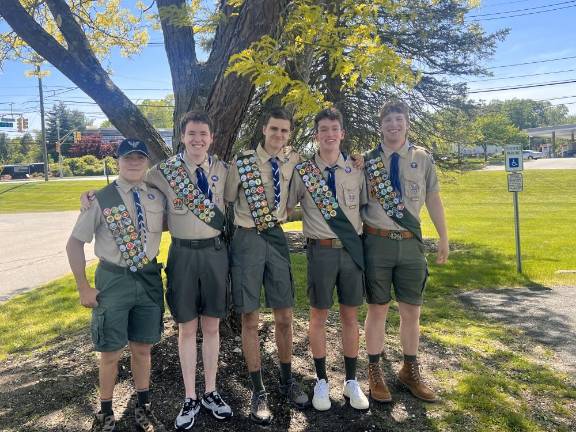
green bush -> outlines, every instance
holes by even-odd
[[[92,155],[87,155],[82,157],[76,158],[68,158],[64,159],[63,166],[63,170],[67,171],[66,169],[67,167],[74,176],[88,176],[103,175],[103,161],[98,159]]]

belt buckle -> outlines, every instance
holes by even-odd
[[[399,241],[403,240],[403,238],[401,232],[397,231],[391,231],[390,233],[389,231],[388,237],[389,239]]]
[[[343,248],[343,245],[340,239],[332,239],[332,248]]]

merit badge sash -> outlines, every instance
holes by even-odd
[[[119,249],[122,256],[131,272],[136,272],[141,269],[150,262],[144,251],[144,246],[135,226],[119,193],[116,186],[116,182],[112,183],[94,194],[102,210],[102,213]]]
[[[366,154],[365,167],[372,195],[379,201],[387,215],[399,225],[412,232],[417,239],[422,243],[422,235],[420,222],[409,212],[397,191],[394,191],[391,182],[380,153],[379,147]]]
[[[278,224],[278,220],[271,210],[269,206],[261,176],[257,163],[257,157],[253,154],[242,155],[237,157],[236,163],[240,178],[241,183],[253,220],[258,231],[263,238],[270,243],[289,261],[289,250],[285,235]]]
[[[329,189],[319,167],[311,159],[296,165],[296,169],[314,202],[329,226],[341,241],[343,245],[359,268],[364,270],[364,262],[363,247],[361,239],[339,205],[337,199]]]
[[[158,168],[177,197],[173,201],[174,206],[177,208],[187,207],[192,213],[202,221],[214,229],[221,231],[223,230],[225,218],[221,210],[206,196],[202,192],[191,180],[187,169],[180,153],[159,164]]]

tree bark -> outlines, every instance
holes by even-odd
[[[61,18],[57,20],[61,31],[65,38],[73,42],[68,44],[68,49],[64,48],[33,19],[22,6],[18,0],[1,0],[0,5],[0,14],[17,34],[33,49],[42,57],[59,70],[97,103],[113,124],[125,137],[140,139],[147,144],[153,161],[157,161],[166,157],[170,152],[159,134],[142,114],[137,107],[111,80],[90,49],[86,49],[85,36],[80,27],[75,21],[69,8],[64,0],[51,0],[47,3],[52,13]]]
[[[173,90],[175,99],[175,107],[173,115],[174,128],[173,139],[173,152],[177,151],[180,141],[181,132],[179,123],[183,114],[191,110],[202,107],[198,100],[200,92],[200,83],[199,74],[201,73],[195,50],[195,42],[192,22],[187,22],[187,25],[175,25],[161,13],[163,8],[174,7],[181,9],[186,7],[186,0],[157,0],[157,2],[164,39],[165,48],[171,72]]]
[[[225,28],[219,29],[216,35],[212,54],[207,65],[207,69],[214,71],[216,77],[206,104],[206,109],[214,122],[214,136],[213,151],[225,160],[230,160],[234,141],[250,102],[254,87],[247,78],[239,77],[235,74],[224,76],[230,56],[241,51],[266,34],[277,34],[281,15],[289,0],[246,0],[243,4],[239,15],[228,20]]]

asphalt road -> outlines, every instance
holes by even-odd
[[[70,272],[65,250],[65,245],[77,218],[79,211],[65,212],[5,214],[0,214],[0,302],[5,301],[16,294],[24,292],[64,275]],[[86,245],[85,250],[87,261],[95,259],[92,245]]]
[[[547,288],[536,288],[497,289],[467,292],[459,296],[464,304],[494,319],[524,330],[528,336],[557,353],[558,362],[552,365],[555,369],[559,369],[576,375],[576,304],[573,299],[576,294],[576,287],[561,287]]]
[[[523,166],[524,170],[541,169],[576,169],[576,158],[551,158],[547,159],[529,160],[523,160]],[[504,165],[496,165],[498,166],[489,165],[483,169],[489,171],[495,170],[499,171],[504,170]]]

